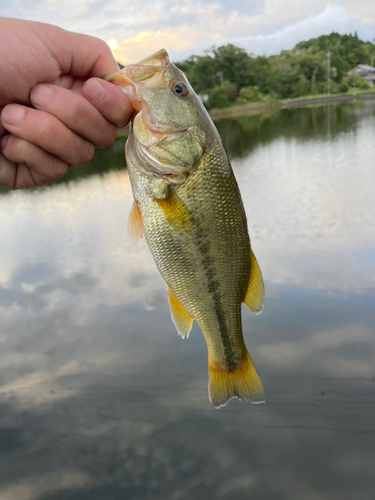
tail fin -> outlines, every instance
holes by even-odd
[[[217,368],[209,355],[209,382],[208,386],[209,392],[209,398],[212,404],[217,408],[224,406],[233,398],[237,398],[242,401],[256,404],[265,402],[265,396],[263,386],[252,360],[249,354],[247,353],[246,359],[239,369],[228,371]]]

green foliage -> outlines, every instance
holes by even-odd
[[[336,94],[341,93],[340,88],[342,84],[339,84],[333,81],[331,84],[330,90],[331,94]]]
[[[366,90],[370,88],[370,84],[366,81],[364,80],[363,79],[359,86],[360,89],[362,90]]]
[[[346,81],[349,86],[350,87],[352,88],[359,87],[361,79],[358,74],[353,74],[355,75],[351,75]]]
[[[257,102],[261,101],[263,96],[262,95],[257,86],[247,86],[249,87],[244,87],[240,90],[239,95],[240,98],[245,100],[249,102]]]
[[[228,102],[234,102],[236,92],[238,96],[236,103],[254,102],[253,97],[247,98],[240,92],[245,88],[258,88],[259,95],[256,100],[264,100],[265,96],[272,98],[292,98],[302,96],[323,94],[327,92],[327,62],[326,53],[328,49],[331,53],[331,89],[332,93],[347,91],[342,75],[359,64],[370,64],[371,55],[375,55],[375,44],[371,42],[363,42],[355,35],[341,35],[337,33],[332,33],[298,43],[292,50],[283,51],[279,54],[268,57],[249,54],[243,49],[230,44],[218,47],[214,47],[203,56],[192,56],[186,60],[177,64],[186,74],[197,93],[211,93],[221,82],[221,72],[224,82],[223,86]],[[222,91],[215,90],[209,104],[211,108],[212,99],[217,99],[216,93],[222,96],[218,99],[222,104],[225,100]],[[360,83],[353,86],[360,88]]]
[[[231,44],[212,49],[212,51],[215,67],[217,72],[221,71],[223,73],[224,79],[230,81],[236,86],[237,90],[246,85],[251,77],[251,58],[244,49],[235,46]]]
[[[339,89],[339,90],[341,93],[345,93],[348,92],[349,88],[348,82],[344,81],[340,84]]]
[[[217,108],[217,109],[229,107],[230,103],[226,93],[223,87],[224,86],[215,86],[212,90],[209,97],[209,108],[212,109]]]
[[[225,80],[227,81],[224,81],[222,86],[224,90],[230,103],[233,103],[236,99],[238,94],[236,88],[234,84],[229,81]]]
[[[311,92],[311,81],[308,80],[304,74],[300,74],[298,80],[294,86],[293,91],[292,97],[297,97],[309,95]]]
[[[364,90],[370,89],[370,85],[357,74],[354,74],[349,77],[346,81],[350,88],[358,88]]]
[[[242,105],[247,104],[253,102],[271,102],[274,100],[269,96],[264,96],[259,90],[258,86],[248,86],[240,89],[239,96],[235,102],[236,105]]]
[[[193,56],[184,61],[176,64],[186,75],[191,84],[197,93],[205,93],[216,85],[215,77],[216,73],[212,57],[208,55],[202,56]]]

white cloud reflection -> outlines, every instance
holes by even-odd
[[[369,114],[327,139],[327,134],[305,140],[280,134],[265,143],[258,142],[245,159],[233,162],[247,212],[254,249],[263,271],[269,293],[264,314],[257,318],[244,310],[245,339],[265,382],[268,403],[262,407],[249,407],[233,402],[220,412],[212,409],[207,399],[207,360],[203,338],[195,326],[188,341],[179,339],[169,317],[165,288],[144,241],[129,245],[126,234],[126,223],[132,200],[127,171],[114,172],[40,189],[0,195],[0,253],[2,257],[0,276],[0,439],[0,500],[34,500],[59,496],[110,498],[120,491],[124,498],[184,498],[197,498],[197,491],[210,491],[210,496],[228,500],[233,496],[272,495],[275,491],[264,474],[277,478],[277,493],[282,499],[322,498],[372,492],[372,468],[361,468],[369,454],[365,447],[373,444],[373,306],[369,290],[374,290],[373,256],[375,250],[373,172],[375,114],[367,109]]]
[[[6,489],[0,492],[0,500],[34,500],[42,496],[60,491],[61,490],[74,490],[77,488],[84,488],[90,481],[90,476],[86,473],[67,468],[54,471],[54,472],[41,473],[27,480],[21,479],[19,484]]]

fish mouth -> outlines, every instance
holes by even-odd
[[[127,67],[124,67],[121,71],[108,75],[104,79],[120,88],[129,98],[134,109],[133,117],[142,109],[142,104],[141,99],[137,98],[135,85],[133,81],[129,78],[126,71],[125,71]]]
[[[131,100],[133,107],[139,111],[142,109],[142,103],[140,99],[137,95],[136,86],[149,87],[153,87],[161,83],[165,70],[170,64],[170,60],[166,49],[162,49],[152,55],[147,57],[135,64],[130,64],[126,65],[118,72],[108,75],[104,79],[119,87],[128,95]]]
[[[121,88],[124,93],[128,95],[134,108],[139,111],[142,109],[142,101],[137,95],[137,86],[146,87],[153,87],[162,83],[164,71],[170,64],[169,57],[165,49],[161,49],[156,53],[135,64],[128,64],[121,70],[115,73],[109,75],[104,78],[107,81]]]
[[[136,87],[137,82],[128,75],[128,70],[134,66],[129,65],[125,67],[120,71],[104,78],[106,80],[121,88],[124,93],[129,97],[133,110],[130,122],[131,122],[131,129],[134,130],[134,123],[138,114],[148,106],[141,96],[137,96]],[[142,120],[150,135],[157,139],[152,143],[155,144],[161,140],[165,135],[182,133],[186,131],[185,129],[162,132],[153,127],[146,121],[144,116],[142,116]],[[148,68],[155,68],[158,72],[161,67],[145,67]],[[137,75],[141,78],[142,72]],[[146,76],[144,72],[142,76]],[[150,56],[151,59],[154,56]]]

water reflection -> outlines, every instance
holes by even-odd
[[[265,277],[268,298],[263,316],[256,317],[244,309],[244,329],[248,348],[255,359],[266,388],[268,404],[258,407],[232,403],[218,412],[207,402],[207,357],[204,339],[195,325],[188,341],[179,339],[169,318],[165,288],[143,239],[134,246],[128,244],[125,227],[132,200],[128,176],[119,158],[111,168],[111,150],[100,151],[90,175],[59,182],[43,189],[10,193],[0,198],[0,314],[0,500],[167,499],[234,498],[296,499],[372,498],[374,487],[375,350],[374,345],[374,187],[375,111],[373,102],[362,106],[343,106],[287,110],[276,114],[219,122],[244,198],[253,244]]]
[[[375,105],[375,101],[369,101],[365,103],[359,102],[353,104],[322,106],[314,106],[297,109],[287,109],[265,113],[253,116],[244,116],[233,119],[221,119],[216,124],[230,158],[244,158],[257,147],[262,146],[281,138],[298,141],[308,141],[315,140],[330,141],[332,137],[341,133],[355,130],[360,120],[364,118],[373,116]]]

